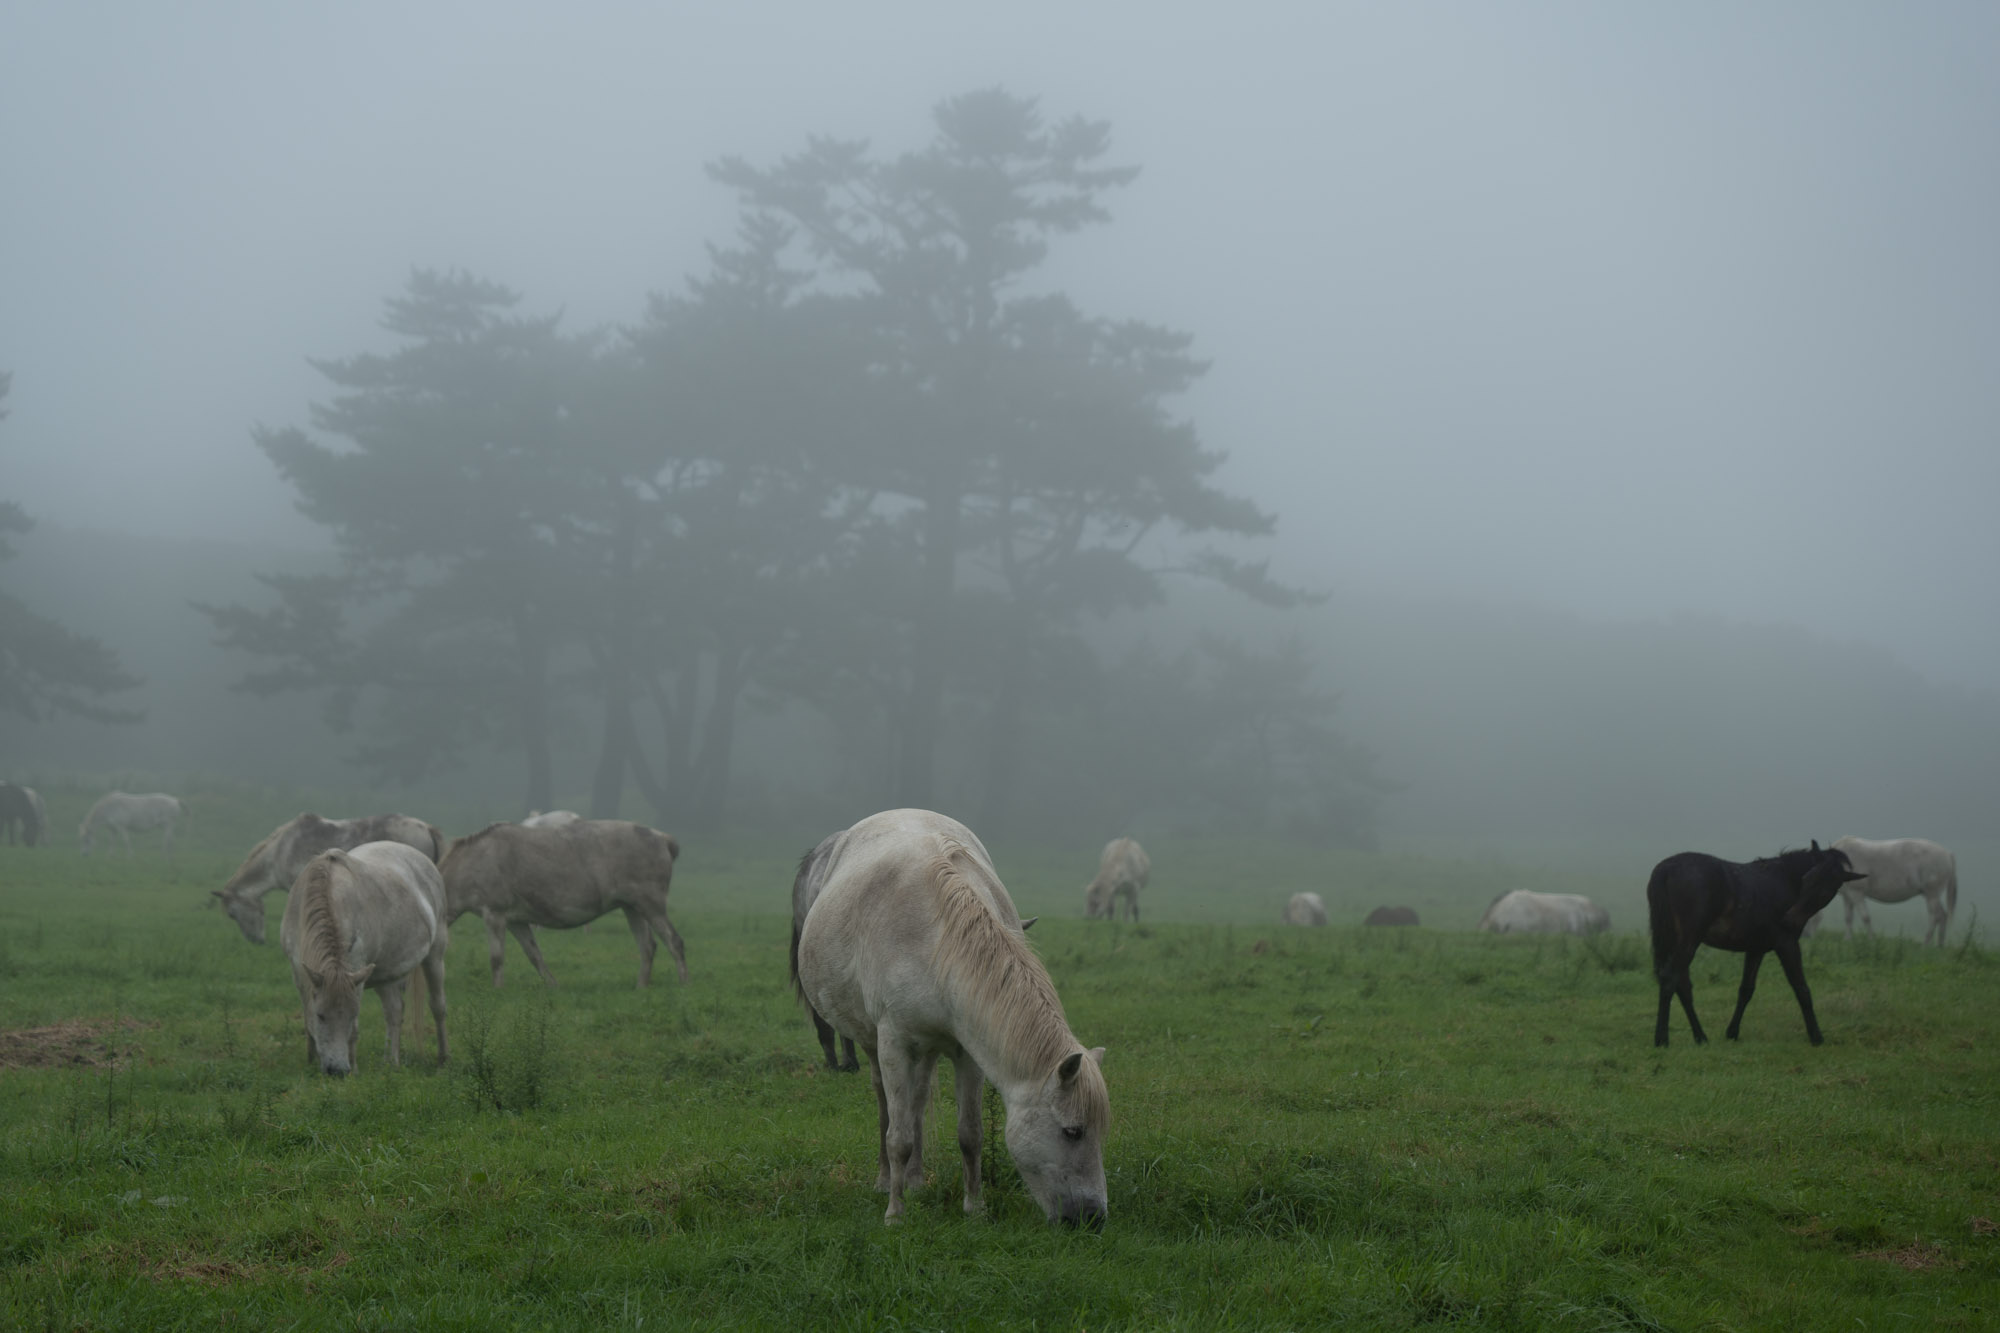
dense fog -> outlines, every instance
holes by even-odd
[[[1008,838],[1253,832],[1349,847],[1568,855],[1703,845],[1738,854],[1845,833],[1988,841],[2000,787],[2000,538],[1987,512],[2000,492],[2000,197],[1990,155],[2000,14],[1975,5],[1639,12],[1582,6],[1277,7],[1222,17],[1136,6],[955,11],[878,3],[855,11],[779,5],[707,16],[546,6],[102,13],[29,4],[0,16],[0,99],[9,208],[0,211],[0,776],[47,781],[198,773],[319,790],[451,790],[511,810],[560,804],[682,828],[826,829],[890,804],[935,805]]]

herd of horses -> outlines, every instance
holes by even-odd
[[[1005,1107],[1005,1142],[1028,1190],[1049,1220],[1101,1228],[1108,1212],[1102,1151],[1110,1114],[1101,1047],[1087,1047],[1071,1031],[1055,988],[984,845],[965,825],[933,811],[905,809],[880,812],[824,839],[800,861],[793,883],[790,976],[832,1070],[859,1071],[857,1048],[867,1053],[878,1112],[878,1191],[888,1195],[887,1222],[902,1218],[906,1187],[922,1179],[923,1126],[939,1060],[953,1062],[966,1212],[981,1211],[981,1089],[992,1083]],[[362,993],[373,989],[382,1003],[390,1064],[399,1063],[406,990],[414,978],[435,1022],[439,1063],[449,1058],[444,962],[452,923],[470,911],[485,923],[492,984],[501,985],[508,934],[546,983],[553,983],[534,930],[577,928],[619,909],[639,947],[638,986],[648,986],[657,945],[664,942],[685,982],[685,944],[664,910],[680,845],[673,837],[643,825],[554,811],[447,840],[435,825],[398,813],[335,821],[305,812],[270,832],[211,899],[253,944],[266,942],[265,896],[287,890],[279,937],[304,1014],[309,1062],[330,1075],[354,1069]],[[1646,886],[1658,999],[1655,1044],[1666,1046],[1672,999],[1678,995],[1697,1044],[1707,1040],[1694,1008],[1688,967],[1701,944],[1744,954],[1744,972],[1726,1037],[1736,1039],[1764,956],[1775,953],[1799,1002],[1811,1043],[1823,1041],[1802,969],[1800,941],[1837,895],[1872,930],[1865,903],[1926,898],[1930,920],[1924,942],[1943,946],[1957,898],[1956,864],[1949,850],[1916,838],[1879,842],[1850,837],[1745,863],[1685,852],[1659,862]],[[1482,932],[1591,935],[1609,929],[1608,913],[1584,896],[1515,890],[1496,896],[1477,925]],[[130,855],[130,833],[159,828],[167,854],[186,812],[172,795],[112,792],[95,803],[77,831],[85,855],[99,836],[115,832]],[[1133,838],[1107,844],[1083,901],[1086,919],[1137,919],[1152,863]],[[30,845],[46,841],[48,821],[32,789],[0,782],[0,828]],[[1286,925],[1325,927],[1329,913],[1317,893],[1294,893],[1280,915]],[[1391,904],[1369,914],[1366,926],[1416,927],[1416,911]]]

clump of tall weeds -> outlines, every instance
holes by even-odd
[[[466,1098],[477,1108],[516,1113],[542,1107],[551,1085],[550,1029],[552,1008],[544,997],[525,1014],[515,1014],[496,1025],[491,1010],[484,1006],[470,1010],[459,1041]]]

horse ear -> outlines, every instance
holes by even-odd
[[[1028,930],[1039,920],[1039,915],[1028,918],[1021,923],[1021,929],[1024,933]]]
[[[358,971],[349,974],[350,981],[358,988],[363,987],[375,969],[375,965],[370,963]]]
[[[1810,847],[1811,851],[1816,854],[1821,852],[1821,849],[1816,839],[1812,839]]]
[[[1060,1064],[1058,1070],[1060,1081],[1066,1086],[1074,1081],[1080,1069],[1085,1053],[1081,1051],[1076,1051],[1067,1056]]]
[[[310,966],[301,964],[301,968],[314,989],[321,990],[325,989],[326,981],[324,975]]]
[[[1092,1062],[1101,1068],[1103,1064],[1106,1048],[1102,1046],[1090,1049],[1087,1053]]]
[[[1850,869],[1842,872],[1842,882],[1852,882],[1866,879],[1869,876],[1864,872],[1858,872]]]

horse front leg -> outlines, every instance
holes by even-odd
[[[1778,957],[1800,1005],[1810,1043],[1816,1046],[1823,1043],[1823,1036],[1816,1019],[1811,996],[1804,974],[1799,946],[1796,940],[1782,940],[1775,946]]]
[[[954,1060],[958,1144],[961,1152],[964,1194],[964,1211],[969,1215],[984,1212],[981,1168],[982,1134],[981,1100],[984,1084],[983,1072],[970,1056],[961,1050]]]
[[[531,925],[525,922],[509,922],[507,929],[520,944],[531,963],[547,985],[554,986],[556,982],[544,961]]]
[[[1754,992],[1757,975],[1766,951],[1762,950],[1750,950],[1746,952],[1743,971],[1736,1008],[1731,1020],[1726,1029],[1725,1035],[1728,1040],[1738,1040],[1742,1018]]]
[[[487,932],[490,970],[494,987],[498,989],[502,985],[505,953],[505,922],[496,914],[483,912],[482,916]]]
[[[900,1223],[905,1211],[904,1195],[913,1178],[920,1185],[921,1116],[916,1115],[918,1063],[900,1038],[885,1033],[878,1046],[877,1059],[881,1074],[881,1095],[886,1117],[883,1139],[883,1155],[887,1170],[889,1199],[884,1218],[886,1224]]]
[[[1948,927],[1949,914],[1941,895],[1926,895],[1926,902],[1930,918],[1930,925],[1926,932],[1925,943],[1929,944],[1934,932],[1937,946],[1941,949],[1945,946]]]
[[[877,1193],[886,1193],[890,1190],[891,1176],[888,1153],[888,1131],[889,1119],[887,1098],[881,1062],[878,1051],[870,1051],[871,1081],[878,1105],[878,1176],[874,1188]]]

